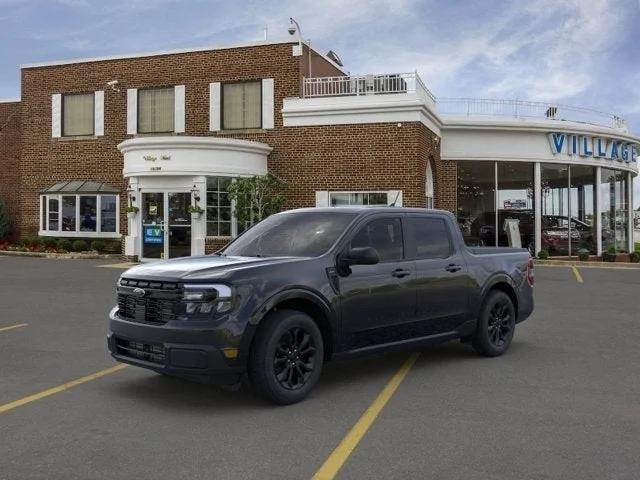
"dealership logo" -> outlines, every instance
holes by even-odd
[[[140,288],[135,288],[132,293],[133,293],[134,296],[139,297],[143,297],[146,295],[146,291],[144,289]]]
[[[553,155],[562,154],[566,154],[571,156],[575,156],[599,158],[629,163],[637,161],[638,155],[638,145],[611,138],[597,137],[586,135],[579,135],[560,133],[549,133],[548,136]]]

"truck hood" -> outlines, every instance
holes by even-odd
[[[263,258],[255,257],[227,256],[206,255],[206,256],[187,257],[149,263],[140,265],[128,270],[121,276],[129,278],[160,278],[167,280],[185,281],[187,280],[200,281],[218,277],[239,269],[253,268],[285,263],[299,262],[306,259],[299,257],[267,257]]]

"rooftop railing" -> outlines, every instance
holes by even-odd
[[[304,98],[321,97],[351,96],[416,93],[435,103],[435,97],[424,84],[416,72],[409,73],[377,74],[350,76],[320,77],[303,78],[303,94]]]
[[[404,73],[378,74],[303,78],[303,98],[360,96],[414,93],[422,97],[426,104],[433,105],[439,115],[453,115],[471,117],[502,117],[543,119],[574,122],[628,131],[626,121],[620,116],[588,108],[577,107],[551,102],[538,102],[518,100],[479,99],[471,98],[436,98],[424,84],[417,72]]]
[[[438,113],[442,115],[455,115],[471,117],[500,117],[533,118],[575,122],[617,129],[627,131],[626,121],[620,116],[588,108],[578,107],[550,102],[537,102],[516,100],[477,99],[469,98],[438,98],[437,104]]]

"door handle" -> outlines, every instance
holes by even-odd
[[[446,271],[451,272],[456,272],[462,269],[462,267],[458,265],[453,264],[449,264],[445,269]]]
[[[411,274],[410,270],[401,269],[397,269],[393,271],[391,275],[394,277],[398,278],[402,278]]]

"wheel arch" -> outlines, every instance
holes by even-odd
[[[322,335],[324,347],[324,354],[325,360],[329,360],[335,351],[336,341],[336,318],[334,310],[325,299],[313,292],[303,289],[290,289],[274,295],[265,302],[253,315],[250,322],[250,326],[244,336],[240,350],[248,353],[251,349],[253,341],[262,321],[272,312],[279,310],[288,309],[302,312],[310,316],[318,327]]]
[[[516,322],[518,317],[519,305],[519,301],[516,287],[512,279],[507,275],[495,275],[487,284],[484,289],[481,298],[481,305],[483,305],[491,291],[501,291],[508,295],[512,302],[516,313]]]

